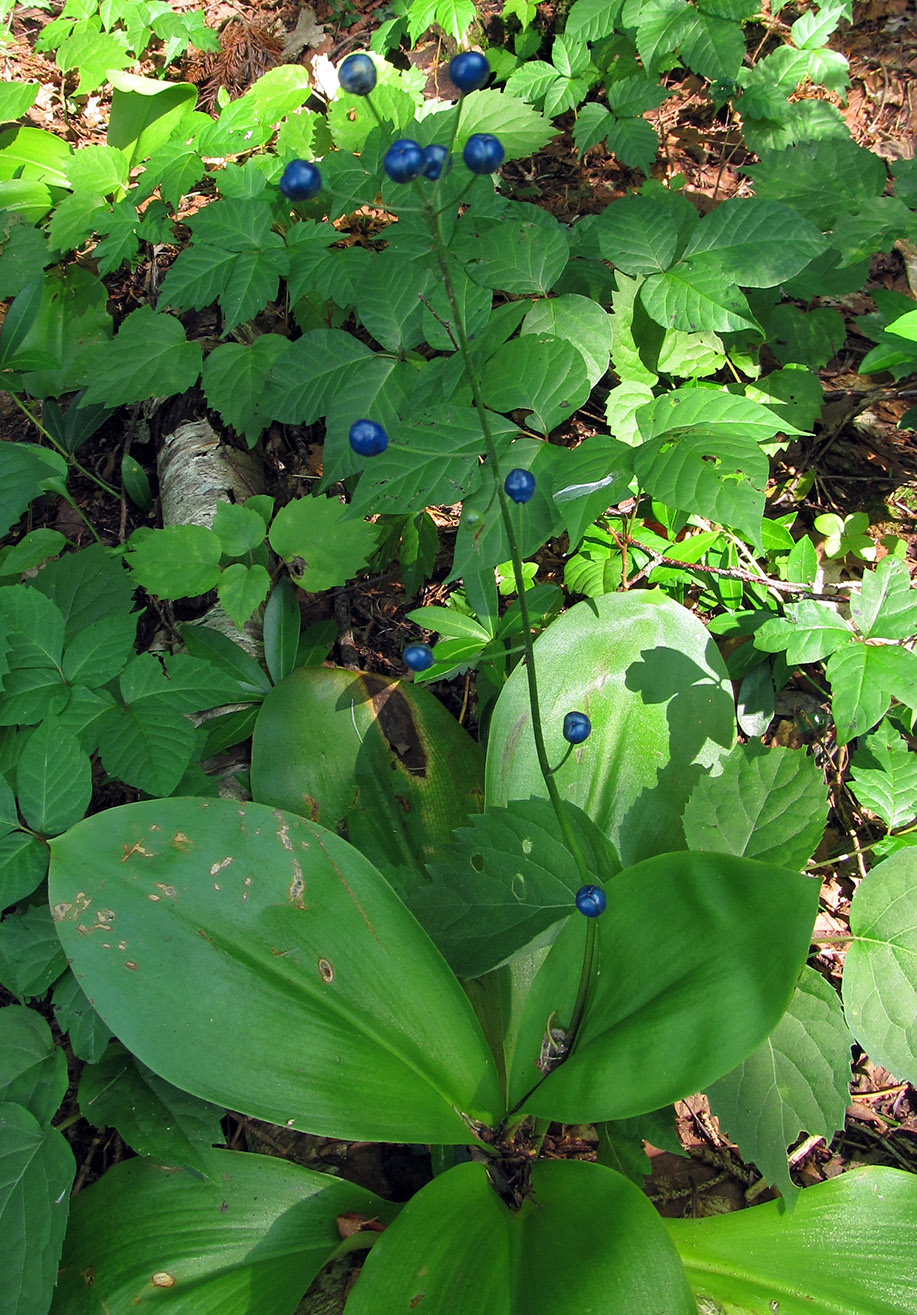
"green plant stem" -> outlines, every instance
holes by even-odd
[[[498,454],[473,364],[463,321],[458,309],[449,270],[446,246],[442,236],[438,214],[432,214],[434,244],[454,322],[453,326],[484,437],[500,512],[511,551],[511,559],[522,624],[522,640],[536,755],[551,803],[567,847],[573,858],[583,885],[590,885],[591,878],[571,821],[564,808],[546,749],[542,724],[532,635],[521,553],[508,497],[500,478]],[[596,919],[590,918],[587,923],[582,969],[572,1016],[567,1031],[568,1053],[572,1049],[585,1007],[592,975],[596,935]]]
[[[29,409],[14,393],[9,393],[15,403],[38,431],[64,459],[70,466],[111,496],[120,499],[120,494],[111,486],[87,469],[70,453],[59,443],[54,438]]]

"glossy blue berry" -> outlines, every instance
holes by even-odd
[[[279,186],[281,193],[290,200],[295,202],[307,200],[317,195],[321,188],[321,177],[318,168],[312,163],[302,160],[294,160],[287,165],[280,179]]]
[[[484,87],[490,76],[490,67],[484,55],[474,51],[457,54],[449,63],[449,78],[455,87],[464,94]]]
[[[600,886],[588,885],[580,888],[576,893],[575,900],[577,910],[586,917],[597,917],[606,909],[607,901],[605,892]]]
[[[356,53],[346,57],[340,66],[338,72],[340,86],[346,91],[359,96],[365,96],[375,87],[377,79],[376,69],[371,58],[365,53]]]
[[[473,134],[467,139],[463,151],[463,159],[470,172],[477,174],[489,174],[498,169],[504,158],[504,150],[498,138],[488,133]]]
[[[581,744],[591,735],[591,722],[587,715],[578,711],[572,711],[565,715],[563,725],[563,735],[565,740],[573,745]]]
[[[422,172],[424,177],[431,180],[437,180],[444,171],[448,173],[451,169],[451,158],[445,146],[434,143],[427,146],[424,150],[424,166]]]
[[[388,436],[383,427],[375,421],[365,419],[355,422],[351,427],[349,433],[349,443],[354,452],[362,456],[374,456],[383,452],[388,444]]]
[[[527,503],[533,495],[536,487],[535,477],[525,468],[515,468],[509,472],[505,479],[504,486],[505,491],[512,501],[519,504]]]
[[[411,670],[417,672],[422,672],[431,667],[434,661],[434,655],[429,645],[422,643],[412,643],[403,650],[402,658],[406,666]]]
[[[422,173],[425,163],[425,153],[417,142],[411,139],[398,139],[390,146],[385,155],[383,162],[384,169],[389,178],[396,183],[407,183],[418,177]]]

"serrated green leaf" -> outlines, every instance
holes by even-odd
[[[768,1182],[776,1185],[791,1208],[799,1190],[791,1179],[785,1150],[803,1133],[824,1137],[828,1143],[844,1124],[849,1095],[851,1038],[836,991],[813,969],[805,967],[785,1014],[766,1040],[740,1066],[707,1088],[709,1104],[726,1132],[738,1144],[744,1159],[755,1163]]]
[[[218,503],[212,529],[219,539],[224,553],[230,557],[244,557],[263,542],[265,535],[265,520],[256,510],[220,499]]]
[[[917,759],[900,735],[887,721],[882,721],[874,734],[861,739],[852,759],[851,790],[859,803],[878,815],[889,829],[905,825],[917,816]]]
[[[214,531],[200,525],[182,524],[151,531],[131,542],[126,559],[137,582],[156,596],[170,599],[196,596],[207,592],[217,585],[220,575],[220,561],[223,550],[220,539]]]
[[[17,1103],[0,1104],[0,1227],[4,1236],[5,1272],[0,1304],[1,1315],[46,1315],[57,1278],[57,1268],[69,1211],[69,1191],[75,1172],[73,1154],[63,1135],[51,1127],[42,1127],[33,1115]]]
[[[643,274],[650,275],[666,270],[672,265],[679,247],[680,232],[672,223],[667,208],[659,205],[653,196],[630,195],[605,208],[596,224],[598,243],[603,256],[618,268],[631,275]]]
[[[659,152],[659,141],[656,131],[651,124],[641,117],[616,119],[609,125],[605,140],[607,149],[619,162],[632,168],[639,168],[649,178],[650,166]]]
[[[0,924],[0,981],[21,1001],[43,994],[66,967],[66,962],[49,913],[46,907],[35,905],[22,910],[9,913]]]
[[[480,382],[482,397],[486,405],[497,411],[508,412],[519,408],[530,412],[529,424],[546,435],[585,402],[591,390],[583,354],[567,340],[544,335],[529,334],[505,343],[485,365]]]
[[[48,853],[47,846],[35,837],[20,830],[16,830],[0,839],[0,910],[7,908],[29,895],[38,887],[47,873]]]
[[[134,585],[121,559],[120,552],[113,552],[100,545],[94,545],[47,563],[32,581],[33,586],[55,603],[65,619],[65,643],[70,644],[81,630],[93,626],[105,616],[124,616],[132,610]]]
[[[797,604],[788,604],[783,618],[776,617],[768,620],[756,630],[753,643],[762,652],[786,652],[788,664],[795,665],[813,663],[849,646],[854,637],[849,625],[832,607],[807,598]]]
[[[68,1086],[67,1064],[63,1050],[56,1046],[50,1028],[37,1011],[20,1006],[8,1006],[0,1010],[0,1101],[18,1104],[26,1108],[42,1124],[48,1124],[57,1112]]]
[[[92,1006],[69,967],[55,985],[51,1000],[56,1021],[62,1032],[67,1032],[72,1051],[78,1059],[91,1064],[97,1062],[104,1052],[111,1034]]]
[[[200,374],[202,357],[200,343],[187,341],[181,322],[167,314],[155,312],[151,306],[145,305],[130,313],[123,322],[116,337],[91,357],[85,399],[86,403],[101,402],[115,406],[146,400],[151,396],[169,396],[186,391],[196,383]]]
[[[78,1098],[82,1114],[92,1126],[116,1128],[127,1144],[139,1154],[153,1157],[163,1164],[192,1167],[204,1173],[209,1159],[204,1153],[222,1140],[220,1121],[224,1111],[221,1107],[199,1099],[171,1085],[139,1061],[117,1042],[111,1042],[100,1061],[82,1070]]]
[[[399,354],[418,345],[423,339],[423,299],[434,280],[433,267],[415,260],[408,267],[400,252],[392,249],[378,253],[356,290],[355,311],[365,329],[385,350]]]
[[[257,415],[257,403],[272,367],[289,346],[288,340],[277,334],[262,334],[249,346],[237,343],[222,343],[211,352],[203,364],[202,385],[209,404],[252,446],[268,422],[266,417]]]
[[[873,571],[864,571],[860,593],[851,596],[851,615],[861,634],[866,638],[906,639],[917,630],[917,591],[912,588],[909,573],[905,564],[894,557],[886,556]]]
[[[771,287],[787,281],[827,249],[828,244],[820,230],[788,206],[758,198],[734,198],[719,205],[697,225],[684,253],[684,258],[705,255],[718,265],[724,278],[746,287]]]
[[[48,718],[28,736],[20,754],[17,770],[17,790],[20,808],[28,826],[40,835],[47,836],[58,834],[81,819],[85,814],[92,796],[92,773],[90,761],[74,734],[62,730],[54,718]]]
[[[840,746],[868,731],[878,723],[888,709],[892,693],[889,680],[888,659],[891,654],[901,654],[906,664],[914,668],[912,682],[917,673],[917,657],[902,650],[880,648],[850,641],[832,654],[825,668],[832,692],[832,712],[835,722],[837,742]]]
[[[724,278],[715,261],[699,255],[679,263],[665,273],[652,275],[645,280],[640,292],[641,302],[648,315],[659,324],[687,331],[739,332],[747,330],[758,331],[758,327],[744,295],[737,285]]]
[[[522,295],[547,295],[560,276],[569,258],[569,241],[557,224],[549,227],[541,223],[510,221],[497,227],[476,225],[474,212],[470,211],[464,223],[459,226],[451,246],[453,253],[464,262],[465,271],[471,279],[484,287]]]
[[[844,1004],[851,1031],[873,1061],[882,1065],[900,1079],[913,1082],[917,1077],[917,1033],[914,1021],[917,1016],[917,851],[906,848],[874,867],[860,883],[851,902],[850,929],[854,939],[846,954],[842,986]]]
[[[739,73],[745,54],[745,40],[741,24],[689,6],[684,20],[679,29],[679,53],[684,62],[692,71],[711,81],[733,81]]]
[[[791,869],[801,870],[818,847],[827,817],[827,799],[823,773],[812,758],[799,751],[777,747],[767,748],[757,742],[736,746],[720,760],[722,771],[716,776],[706,774],[700,778],[685,808],[683,820],[687,847],[692,850],[726,852],[775,863]]]
[[[138,619],[133,615],[101,616],[95,625],[80,630],[64,650],[62,665],[64,677],[72,685],[79,684],[91,689],[105,685],[119,674],[132,654]]]
[[[257,415],[287,423],[312,424],[329,411],[337,394],[372,355],[370,349],[352,335],[341,330],[315,330],[301,335],[273,364],[256,407]]]

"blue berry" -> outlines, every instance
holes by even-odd
[[[582,743],[591,735],[591,722],[587,715],[578,711],[573,711],[565,715],[563,725],[563,736],[570,744],[575,745]]]
[[[370,57],[363,53],[358,53],[347,56],[339,67],[338,74],[340,86],[346,91],[359,96],[365,96],[375,87],[377,79],[376,69]]]
[[[447,174],[451,169],[451,159],[445,146],[434,143],[426,147],[424,151],[424,166],[422,172],[424,177],[431,180],[437,180],[445,170]]]
[[[318,168],[312,163],[302,160],[294,160],[287,165],[280,179],[279,186],[281,193],[289,199],[296,202],[307,200],[317,195],[321,188],[321,178]]]
[[[354,452],[362,456],[374,456],[383,452],[388,444],[388,436],[383,427],[375,421],[363,419],[356,422],[351,426],[349,433],[349,443]]]
[[[424,151],[417,142],[411,139],[398,139],[390,146],[385,155],[383,162],[384,169],[389,178],[396,183],[407,183],[418,177],[422,173],[426,161]]]
[[[535,477],[525,468],[515,468],[507,474],[504,484],[505,493],[516,503],[521,504],[527,503],[533,495],[536,485]]]
[[[412,643],[405,648],[402,655],[403,662],[411,671],[422,672],[431,667],[434,661],[434,655],[429,645],[422,643]]]
[[[576,893],[575,900],[577,910],[586,917],[597,917],[606,909],[607,901],[605,892],[600,886],[588,885],[580,888]]]
[[[484,87],[490,76],[490,68],[486,59],[481,53],[471,51],[458,54],[451,61],[449,67],[449,77],[454,86],[463,94]]]
[[[473,134],[467,139],[463,151],[463,159],[470,172],[477,174],[489,174],[498,169],[504,158],[504,150],[497,137],[488,133]]]

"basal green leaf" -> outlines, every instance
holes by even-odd
[[[595,977],[573,1053],[526,1097],[535,1078],[546,1025],[553,1012],[561,1031],[570,1016],[578,982],[586,920],[575,914],[560,934],[538,974],[526,1004],[513,1057],[509,1102],[525,1097],[525,1108],[533,1114],[573,1123],[622,1118],[659,1108],[706,1086],[736,1066],[768,1036],[786,1009],[808,950],[817,905],[818,883],[771,864],[714,854],[661,854],[625,870],[606,883],[609,913],[598,919]],[[659,930],[645,912],[650,907],[666,910],[665,953],[659,954]]]
[[[534,644],[548,760],[558,763],[567,747],[562,735],[563,716],[574,707],[591,718],[592,736],[575,749],[555,777],[561,796],[582,808],[611,839],[626,866],[654,853],[680,849],[684,841],[680,815],[697,780],[734,742],[734,710],[731,689],[721,658],[702,624],[686,610],[655,592],[605,596],[569,609]],[[525,670],[517,666],[498,699],[489,734],[486,780],[487,804],[505,805],[508,800],[546,794],[534,751]]]
[[[685,836],[688,849],[737,854],[801,870],[816,850],[824,830],[827,814],[825,776],[814,759],[803,752],[776,747],[766,748],[758,741],[735,747],[719,761],[722,769],[719,775],[704,774],[695,786],[684,813]]]
[[[881,862],[859,884],[851,905],[850,930],[855,938],[846,955],[843,979],[843,998],[850,1029],[870,1057],[904,1080],[913,1081],[917,1072],[917,1035],[913,1021],[917,1015],[917,852],[908,848]]]
[[[160,799],[99,813],[53,841],[50,892],[56,926],[78,979],[101,1015],[136,1056],[166,1080],[201,1097],[288,1126],[351,1139],[459,1142],[471,1137],[464,1117],[493,1121],[502,1104],[490,1055],[467,1000],[441,957],[374,867],[345,841],[293,814],[227,800]]]
[[[192,1307],[197,1315],[217,1315],[244,1308],[248,1315],[292,1315],[311,1280],[341,1242],[336,1218],[349,1215],[389,1222],[398,1208],[350,1182],[276,1158],[226,1150],[201,1151],[207,1177],[169,1171],[140,1157],[119,1163],[75,1199],[52,1310],[55,1315],[93,1315],[103,1307],[113,1315],[124,1315],[146,1302]]]
[[[839,1315],[898,1315],[917,1303],[917,1277],[911,1266],[901,1264],[901,1256],[911,1254],[917,1244],[917,1180],[912,1174],[884,1167],[872,1167],[848,1172],[803,1191],[791,1218],[779,1201],[715,1217],[666,1221],[696,1295],[746,1315],[772,1315],[776,1307],[781,1315],[808,1315],[817,1310]]]
[[[461,1164],[438,1176],[411,1201],[373,1247],[347,1305],[352,1315],[374,1315],[383,1310],[407,1310],[424,1305],[445,1315],[547,1315],[607,1309],[609,1293],[613,1293],[615,1315],[693,1315],[695,1305],[676,1257],[663,1238],[664,1227],[638,1187],[606,1166],[567,1161],[545,1161],[532,1167],[532,1192],[514,1213],[495,1191],[484,1164]]]
[[[5,1274],[0,1299],[1,1315],[46,1315],[57,1277],[58,1261],[67,1224],[70,1191],[75,1169],[72,1151],[61,1133],[47,1126],[42,1127],[33,1115],[17,1103],[0,1103],[0,1226],[4,1239]]]
[[[194,656],[205,659],[239,683],[239,694],[258,698],[271,688],[270,681],[262,668],[249,653],[220,632],[197,624],[182,627],[182,638],[189,652]]]
[[[272,681],[275,685],[292,672],[298,664],[297,660],[302,620],[298,601],[288,577],[280,577],[273,589],[265,609],[263,629],[265,661]]]
[[[767,1039],[740,1066],[707,1088],[710,1106],[725,1131],[739,1146],[744,1159],[754,1162],[769,1183],[776,1185],[791,1208],[799,1190],[791,1180],[785,1150],[804,1133],[823,1136],[828,1143],[844,1124],[849,1096],[851,1038],[836,991],[813,969],[806,967],[784,1016]]]

